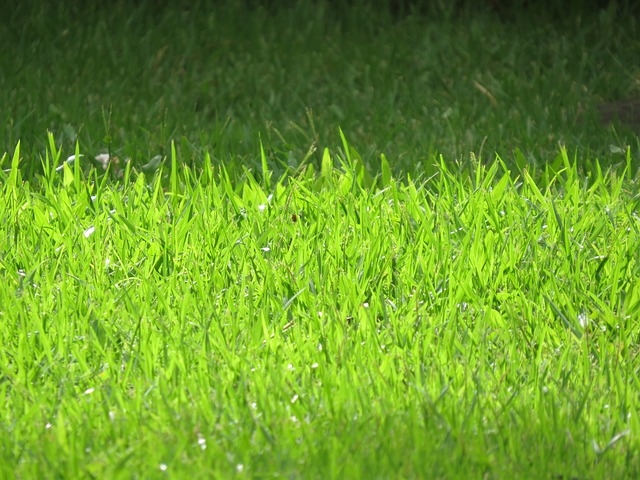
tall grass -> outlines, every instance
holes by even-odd
[[[58,152],[48,152],[39,189],[21,180],[19,146],[2,178],[0,322],[1,467],[6,478],[220,476],[333,478],[462,477],[635,477],[638,473],[638,315],[640,311],[638,177],[604,169],[582,178],[565,152],[543,188],[525,171],[511,171],[499,160],[487,166],[477,162],[471,176],[461,178],[441,162],[431,179],[397,181],[383,163],[380,176],[367,180],[362,163],[350,156],[346,138],[342,153],[323,151],[322,166],[280,178],[264,173],[260,182],[248,171],[239,185],[207,154],[202,169],[190,169],[174,154],[151,178],[128,167],[126,183],[106,182],[92,170],[85,176],[79,162],[57,169]],[[162,171],[171,165],[169,186],[163,187]]]

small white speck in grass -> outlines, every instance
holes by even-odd
[[[266,246],[268,247],[263,247],[260,249],[264,252],[270,252],[270,247]]]
[[[159,465],[159,469],[164,472],[165,471],[167,470],[168,466],[166,464],[162,463]]]
[[[116,415],[114,411],[109,411],[108,415],[110,420],[110,421],[114,422],[116,417]]]
[[[590,321],[590,320],[587,315],[583,312],[578,315],[578,319],[579,323],[582,328],[586,328]]]
[[[291,398],[291,402],[292,404],[295,403],[298,399],[299,398],[298,394],[293,394],[295,395]]]
[[[85,238],[89,238],[95,231],[95,227],[93,226],[91,226],[84,231],[83,234]]]
[[[295,368],[292,364],[288,364],[287,367],[288,370],[290,371],[294,371],[295,369]]]
[[[83,394],[85,395],[89,395],[93,393],[94,393],[95,389],[94,388],[90,388],[86,390],[85,390]]]
[[[362,305],[365,309],[369,307],[369,303],[368,302],[364,302]]]
[[[312,369],[317,369],[319,365],[317,362],[315,364],[314,362],[311,366]]]
[[[236,466],[236,470],[238,473],[242,473],[244,470],[244,465],[242,464],[237,464]]]
[[[319,351],[322,351],[323,349],[323,347],[321,343],[319,343],[317,347],[318,352]]]
[[[207,447],[206,443],[206,439],[200,434],[198,434],[198,444],[201,450],[205,450]]]
[[[317,311],[318,317],[322,317],[323,316],[323,312],[322,311],[318,311],[318,313]]]
[[[46,423],[45,428],[46,429],[48,430],[49,429],[53,426],[52,425],[51,423]]]
[[[266,204],[262,204],[258,206],[258,208],[260,212],[264,212],[264,211],[267,207],[267,205]]]

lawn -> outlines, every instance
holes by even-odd
[[[627,39],[639,30],[634,18],[611,9],[592,16],[560,19],[465,11],[393,19],[383,12],[294,2],[290,8],[242,10],[232,1],[210,9],[197,2],[187,8],[169,2],[161,9],[115,2],[109,9],[52,4],[36,9],[28,1],[15,7],[0,40],[13,46],[14,57],[0,56],[4,150],[0,180],[0,472],[2,478],[637,478],[640,474],[640,215],[638,133],[626,122],[603,125],[597,107],[604,102],[637,97],[640,91],[639,46]]]

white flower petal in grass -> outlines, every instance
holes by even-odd
[[[83,234],[85,238],[89,238],[95,231],[95,227],[93,226],[91,226],[84,231]]]
[[[292,404],[295,403],[298,399],[299,398],[298,394],[293,394],[295,395],[291,398],[291,402]]]
[[[269,205],[263,204],[262,204],[258,206],[258,208],[260,212],[264,212],[268,206]]]
[[[159,469],[164,472],[165,471],[167,470],[168,466],[166,464],[162,463],[159,465]]]
[[[237,464],[236,466],[236,470],[238,473],[242,473],[244,470],[244,465],[242,464]]]
[[[96,162],[97,162],[102,166],[103,170],[106,170],[109,164],[111,159],[109,154],[107,153],[103,153],[98,155],[95,157]]]
[[[261,250],[266,253],[269,252],[270,252],[270,247],[266,246],[267,247],[262,247]]]
[[[83,394],[85,395],[89,395],[93,393],[94,393],[95,389],[94,388],[90,388],[86,390],[85,390]]]

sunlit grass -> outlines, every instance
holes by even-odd
[[[147,175],[128,165],[120,182],[78,162],[68,165],[52,138],[37,185],[21,181],[19,146],[5,161],[0,202],[0,464],[5,478],[217,477],[392,478],[595,478],[632,478],[638,476],[638,317],[640,313],[638,179],[631,171],[597,171],[580,177],[574,161],[560,151],[557,170],[550,169],[535,182],[525,170],[509,171],[499,159],[485,166],[476,162],[469,176],[458,176],[441,162],[430,179],[396,181],[383,159],[379,176],[369,179],[345,138],[343,149],[323,152],[321,166],[279,178],[269,174],[267,159],[260,183],[249,170],[237,183],[207,154],[198,170],[184,166],[176,149],[155,174]]]

